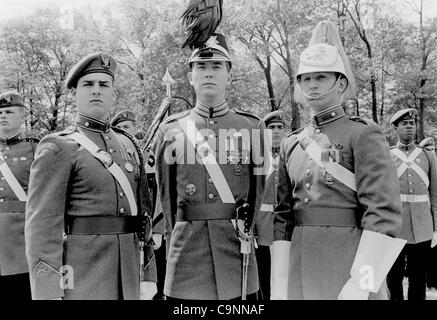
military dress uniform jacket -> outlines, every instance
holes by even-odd
[[[399,177],[400,185],[400,191],[402,203],[402,226],[401,233],[399,237],[406,240],[412,244],[427,241],[432,239],[433,231],[437,231],[437,163],[435,154],[431,150],[411,144],[407,146],[399,144],[391,149],[391,153],[393,160],[399,169],[405,162],[396,155],[399,151],[407,157],[415,157],[410,161],[419,167],[419,171],[414,169],[417,167],[408,165]],[[424,182],[427,180],[429,186]],[[423,179],[420,175],[424,175]]]
[[[347,117],[342,107],[333,107],[315,116],[312,124],[307,126],[309,137],[317,143],[323,151],[322,158],[330,157],[355,174],[356,192],[325,172],[303,149],[298,140],[297,136],[301,131],[296,132],[285,138],[281,145],[279,171],[278,204],[275,210],[275,221],[274,240],[291,241],[290,266],[288,292],[288,299],[337,299],[342,288],[350,277],[350,271],[360,240],[363,229],[395,237],[399,234],[401,225],[401,205],[399,197],[399,185],[394,164],[390,157],[388,145],[379,127],[375,124],[357,117]]]
[[[66,229],[67,222],[76,217],[110,217],[131,216],[131,211],[127,198],[119,184],[101,162],[69,136],[72,132],[80,130],[100,148],[110,154],[114,162],[120,166],[130,182],[138,207],[138,214],[150,211],[150,202],[144,170],[134,144],[130,139],[119,131],[109,127],[109,122],[105,123],[80,115],[76,118],[76,126],[59,133],[50,134],[43,138],[38,146],[30,174],[29,197],[26,209],[26,223],[25,230],[27,259],[30,271],[32,295],[33,299],[48,299],[62,297],[66,299],[138,299],[140,278],[139,269],[139,253],[136,233],[110,234],[74,234]],[[156,280],[154,260],[147,267],[141,280]],[[66,273],[63,279],[60,273]]]
[[[253,216],[260,207],[264,190],[264,174],[263,163],[255,163],[256,151],[263,148],[264,123],[256,117],[245,113],[229,110],[226,103],[211,110],[199,104],[192,110],[171,116],[159,127],[157,141],[155,148],[157,178],[162,207],[167,221],[172,230],[168,254],[164,294],[170,297],[188,299],[232,299],[242,295],[241,290],[242,256],[240,252],[240,242],[233,227],[229,214],[235,211],[235,205],[223,203],[215,186],[205,167],[189,142],[178,121],[190,116],[203,137],[208,137],[208,143],[212,149],[222,151],[214,153],[236,202],[247,201]],[[239,166],[227,162],[230,158],[226,157],[227,143],[222,133],[230,129],[254,131],[259,128],[260,135],[243,142],[242,154],[246,161]],[[253,248],[250,255],[250,263],[248,271],[247,294],[255,293],[258,289],[257,267]],[[254,218],[248,223],[254,226]],[[197,218],[192,217],[193,212],[197,214]]]
[[[256,227],[256,231],[257,241],[259,245],[268,246],[272,245],[273,239],[273,233],[274,217],[273,210],[277,203],[278,174],[279,156],[277,153],[271,160],[271,167],[267,174],[265,186],[265,191],[263,201],[263,203],[257,216]]]
[[[25,201],[19,201],[16,195],[0,172],[0,272],[0,276],[19,274],[28,272],[28,268],[25,255],[24,231],[25,211]],[[21,132],[13,137],[5,139],[0,136],[0,151],[4,158],[6,163],[17,180],[25,192],[27,192],[29,179],[30,166],[33,160],[34,154],[38,140],[26,136]]]

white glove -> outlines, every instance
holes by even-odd
[[[288,285],[289,269],[289,265],[291,242],[287,241],[279,240],[281,241],[274,241],[270,248],[271,252],[271,300],[284,300],[288,299]]]
[[[435,231],[434,230],[432,239],[431,244],[431,248],[432,248],[437,245],[437,231]]]
[[[157,291],[157,287],[156,282],[150,281],[141,281],[140,284],[140,300],[152,300],[155,295],[156,295]]]
[[[154,244],[153,248],[154,250],[158,250],[161,247],[162,243],[162,239],[163,235],[162,234],[154,233],[152,236]]]
[[[369,292],[365,290],[358,288],[354,285],[355,282],[351,279],[349,279],[344,286],[341,291],[338,297],[338,300],[367,300],[369,296]]]

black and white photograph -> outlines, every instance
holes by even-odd
[[[437,0],[67,0],[0,0],[0,301],[65,300],[147,300],[170,318],[267,318],[276,303],[307,300],[437,300]]]

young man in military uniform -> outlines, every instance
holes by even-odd
[[[111,126],[116,127],[119,129],[123,130],[130,134],[131,136],[135,137],[139,130],[136,126],[136,115],[133,111],[129,110],[123,110],[114,115],[114,116],[111,121]]]
[[[378,293],[382,299],[384,279],[405,242],[396,238],[401,228],[401,212],[399,196],[399,186],[394,165],[390,158],[388,145],[379,127],[375,124],[358,117],[347,117],[341,104],[350,94],[354,80],[336,26],[328,21],[322,21],[316,26],[309,46],[301,54],[299,67],[296,75],[297,87],[304,103],[312,110],[312,123],[286,137],[281,144],[279,171],[278,204],[275,209],[274,241],[272,247],[272,299],[369,299],[369,293]]]
[[[98,52],[86,56],[71,69],[66,79],[66,87],[72,90],[78,111],[73,127],[62,132],[47,135],[39,144],[31,169],[25,228],[26,251],[30,274],[33,299],[98,299],[111,300],[151,298],[155,279],[154,260],[144,259],[142,255],[148,257],[149,226],[147,226],[147,217],[151,210],[148,189],[142,157],[132,137],[123,131],[110,127],[109,115],[114,98],[114,80],[117,64],[113,57],[105,53]],[[144,250],[139,250],[139,239],[146,243]]]
[[[0,216],[0,300],[11,299],[30,300],[31,298],[28,268],[25,255],[24,231],[25,209],[29,177],[29,171],[38,141],[34,138],[26,137],[22,129],[25,118],[25,107],[22,96],[18,92],[10,91],[0,94]]]
[[[257,278],[257,268],[253,245],[254,216],[261,206],[265,179],[262,154],[264,125],[260,119],[250,114],[230,110],[226,100],[226,88],[231,82],[231,70],[232,64],[224,36],[220,34],[213,34],[204,45],[194,49],[189,60],[190,71],[187,76],[198,97],[194,109],[168,117],[159,127],[155,147],[157,182],[163,211],[167,221],[172,230],[169,248],[164,292],[168,299],[226,299],[253,298],[259,288]]]
[[[437,241],[437,162],[434,152],[425,147],[417,146],[414,141],[417,127],[417,109],[407,108],[396,112],[389,121],[394,127],[398,136],[398,144],[389,150],[396,165],[400,184],[400,195],[402,203],[402,212],[403,222],[400,237],[408,241],[392,268],[387,278],[391,300],[403,300],[403,282],[405,266],[409,284],[408,289],[408,300],[426,300],[426,272],[431,252],[430,247],[432,239],[434,246]]]
[[[157,207],[157,196],[156,198],[157,188],[156,183],[154,158],[153,153],[149,150],[145,150],[143,154],[145,162],[145,170],[150,194],[152,202],[153,218],[152,224],[153,226],[153,238],[157,271],[157,297],[163,297],[163,285],[165,274],[165,248],[161,248],[162,246],[164,230],[164,220],[162,214],[160,211],[160,203]],[[137,116],[132,110],[122,110],[114,115],[111,121],[111,126],[116,127],[121,130],[124,130],[139,141],[143,139],[145,133],[137,128]]]
[[[265,190],[263,202],[257,217],[255,229],[255,233],[258,245],[256,252],[260,285],[261,297],[265,300],[270,300],[270,281],[271,271],[270,273],[271,264],[270,247],[273,241],[273,223],[274,217],[273,213],[274,207],[277,203],[278,174],[279,156],[280,145],[285,133],[285,121],[282,111],[277,110],[269,113],[263,118],[266,128],[270,130],[271,134],[270,138],[271,142],[271,152],[270,167],[267,173],[266,178]]]

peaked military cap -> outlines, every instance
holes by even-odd
[[[264,116],[263,120],[266,126],[268,126],[270,123],[279,122],[283,124],[285,127],[284,112],[281,110],[278,110],[271,112]]]
[[[18,92],[14,91],[8,91],[1,94],[0,95],[0,108],[17,106],[26,108],[25,107],[24,103],[23,98]]]
[[[398,123],[402,120],[407,119],[412,119],[416,120],[417,116],[417,110],[413,108],[408,108],[400,110],[393,115],[390,120],[390,124],[396,125]]]
[[[95,52],[81,59],[76,65],[72,67],[67,76],[65,82],[67,89],[76,88],[78,80],[82,77],[88,74],[93,73],[105,73],[111,75],[114,79],[117,67],[117,63],[115,59],[110,55],[104,52]]]
[[[119,112],[112,118],[111,123],[112,126],[116,126],[116,125],[125,121],[131,121],[135,122],[136,120],[136,115],[133,111],[129,110],[123,110]]]
[[[194,49],[188,62],[190,68],[193,62],[208,61],[222,61],[229,62],[232,67],[232,64],[226,40],[224,35],[220,33],[213,33],[209,38],[203,45],[199,47]]]

